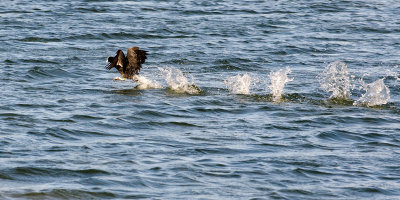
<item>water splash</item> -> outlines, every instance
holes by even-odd
[[[359,99],[352,104],[356,106],[362,105],[369,106],[374,106],[386,104],[387,102],[390,98],[390,91],[388,87],[384,84],[384,80],[385,78],[380,79],[374,82],[367,84],[363,81],[363,78],[360,79],[360,85],[361,83],[360,89],[364,90],[365,92]]]
[[[395,82],[400,81],[400,76],[398,72],[396,71],[398,67],[397,65],[393,67],[392,68],[387,70],[386,73],[386,77],[392,77],[397,81]]]
[[[191,77],[191,81],[189,81],[187,77],[184,75],[182,71],[173,67],[168,67],[160,68],[159,66],[158,70],[159,69],[168,85],[168,89],[172,90],[177,93],[197,94],[201,93],[201,91],[199,87],[194,84],[193,76],[189,76]]]
[[[251,77],[250,77],[247,73],[242,76],[238,74],[238,75],[230,77],[224,80],[224,82],[227,88],[231,93],[238,94],[249,94],[250,92]]]
[[[349,99],[349,98],[351,94],[350,89],[355,86],[351,85],[351,81],[346,63],[338,61],[336,61],[329,64],[325,68],[323,72],[319,77],[319,81],[322,88],[327,92],[332,92],[331,96],[329,97],[332,99]]]
[[[288,67],[285,68],[287,69],[280,69],[276,71],[271,71],[269,76],[271,84],[270,84],[269,88],[273,97],[273,101],[280,101],[282,96],[283,90],[284,87],[286,83],[294,80],[294,76],[293,78],[290,78],[287,76],[290,72],[291,74],[291,69]]]
[[[139,89],[157,89],[162,88],[162,85],[157,82],[158,81],[148,79],[144,76],[140,75],[136,75],[132,78],[137,81],[138,85],[136,88]]]

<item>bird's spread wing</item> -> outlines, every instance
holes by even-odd
[[[126,71],[130,76],[132,76],[139,73],[140,70],[142,65],[145,61],[147,57],[147,51],[141,50],[140,51],[138,47],[132,47],[128,49],[128,50],[126,58],[127,58],[128,64]]]
[[[106,65],[106,69],[110,70],[111,69],[114,67],[118,70],[122,67],[123,67],[124,59],[125,61],[125,56],[123,52],[121,51],[123,50],[118,50],[115,57],[109,57],[108,60],[109,63]]]

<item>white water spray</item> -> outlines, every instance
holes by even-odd
[[[140,75],[136,75],[132,78],[135,80],[137,80],[138,86],[135,88],[140,89],[157,89],[162,88],[161,84],[160,84],[156,81],[155,80],[151,80],[145,77],[145,76]]]
[[[351,94],[350,90],[353,86],[351,83],[351,81],[347,67],[347,64],[343,62],[337,61],[331,63],[326,67],[325,68],[323,72],[319,77],[319,81],[322,88],[327,92],[332,92],[330,98],[349,99],[349,98]]]
[[[360,85],[361,83],[360,89],[364,90],[365,92],[359,99],[352,104],[356,106],[362,105],[369,106],[374,106],[386,104],[387,102],[390,98],[390,91],[388,87],[384,84],[384,79],[386,78],[378,79],[377,81],[367,84],[364,82],[362,78],[360,80]]]
[[[273,97],[273,101],[280,101],[282,96],[283,90],[284,87],[286,83],[294,80],[294,77],[290,78],[287,76],[290,72],[291,74],[291,69],[288,67],[285,68],[287,69],[280,69],[276,71],[271,71],[269,76],[271,84],[270,84],[269,88]]]
[[[224,80],[224,82],[227,88],[231,93],[238,94],[249,94],[250,92],[251,77],[250,77],[247,73],[242,76],[238,74],[238,75],[230,77]]]
[[[193,80],[193,76],[191,76],[191,81],[189,81],[187,77],[180,70],[173,67],[169,67],[161,68],[159,66],[158,70],[159,69],[168,85],[168,88],[172,90],[177,93],[198,94],[202,91],[195,85]]]

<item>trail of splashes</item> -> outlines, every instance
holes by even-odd
[[[282,97],[283,89],[286,83],[294,80],[294,77],[290,78],[287,76],[290,72],[291,74],[291,69],[288,67],[285,68],[287,69],[280,69],[276,71],[271,71],[269,76],[271,84],[270,84],[269,88],[273,97],[273,101],[280,101]]]
[[[190,82],[180,70],[173,67],[168,67],[162,68],[158,67],[159,71],[161,72],[164,77],[165,81],[167,82],[168,86],[169,89],[172,90],[177,93],[197,94],[201,93],[201,92],[200,88],[195,85],[193,80],[193,76],[191,76],[191,80]]]
[[[227,88],[231,93],[238,94],[249,94],[250,92],[251,77],[250,77],[247,73],[242,76],[238,74],[238,75],[230,77],[224,80],[224,82]]]
[[[364,90],[365,92],[359,99],[353,103],[353,105],[358,106],[362,105],[369,106],[374,106],[386,104],[387,102],[390,98],[390,91],[388,87],[384,84],[384,80],[385,78],[380,79],[374,82],[367,84],[364,81],[362,77],[359,81],[360,81],[361,87],[360,85],[360,90]]]
[[[138,85],[136,88],[139,89],[157,89],[162,88],[162,85],[157,82],[158,81],[148,79],[144,76],[140,75],[136,75],[132,78],[137,81]]]
[[[397,70],[398,66],[397,65],[395,66],[390,69],[386,71],[386,77],[394,77],[392,78],[396,79],[396,81],[400,81],[400,75],[394,70]]]
[[[351,84],[351,81],[346,63],[338,61],[336,61],[329,64],[328,65],[324,70],[322,74],[318,77],[321,87],[327,92],[332,92],[330,98],[345,99],[349,99],[349,98],[351,94],[350,89],[355,86]]]

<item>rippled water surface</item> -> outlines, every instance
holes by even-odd
[[[133,199],[138,198],[163,199],[400,199],[400,87],[399,83],[400,27],[400,2],[391,0],[343,1],[202,1],[65,1],[36,1],[0,1],[0,199]],[[108,71],[104,68],[107,56],[113,56],[118,49],[125,50],[135,45],[150,52],[142,69],[140,85],[132,81],[112,81],[119,74],[115,69]]]

